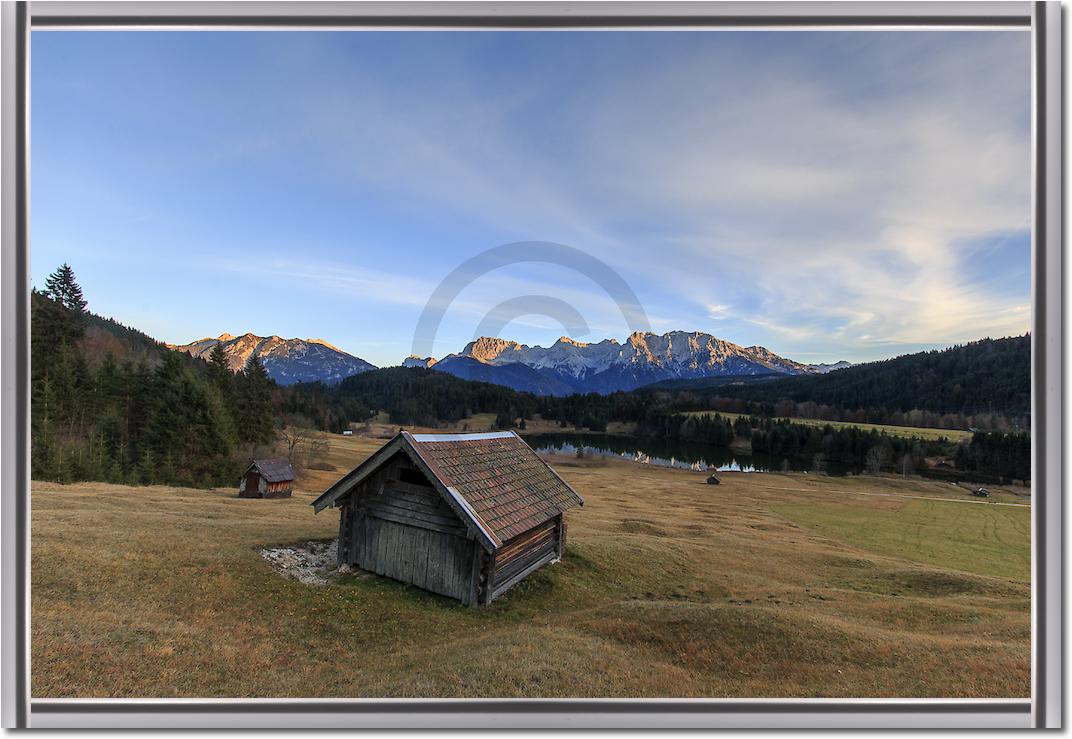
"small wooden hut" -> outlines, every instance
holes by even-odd
[[[467,605],[487,604],[535,570],[563,556],[566,533],[563,513],[584,501],[514,432],[463,434],[413,434],[403,431],[311,503],[317,513],[327,507],[340,507],[338,561],[460,600]]]
[[[254,459],[241,476],[239,484],[239,497],[254,498],[268,498],[291,497],[295,475],[293,469],[289,462],[282,457],[272,459]]]

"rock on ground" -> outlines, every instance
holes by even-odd
[[[310,585],[326,585],[340,573],[337,563],[337,541],[326,542],[320,541],[308,541],[289,546],[260,549],[259,553],[270,565],[283,575]]]

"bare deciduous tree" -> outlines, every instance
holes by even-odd
[[[907,479],[910,471],[914,471],[915,466],[913,457],[912,457],[911,453],[905,453],[901,459],[902,476]]]
[[[309,429],[294,425],[288,425],[278,431],[279,441],[283,446],[285,454],[288,460],[295,469],[305,469],[312,463],[320,461],[326,453],[328,446],[325,440]]]
[[[813,472],[820,475],[825,474],[827,469],[826,455],[820,452],[813,455]]]
[[[868,451],[865,458],[867,469],[870,474],[878,474],[886,467],[889,457],[889,453],[886,447],[882,446],[873,446]]]

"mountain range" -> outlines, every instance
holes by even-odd
[[[481,337],[467,344],[462,351],[438,359],[407,357],[402,366],[428,368],[467,380],[487,382],[538,395],[565,395],[594,392],[603,394],[629,390],[659,382],[714,377],[775,376],[823,373],[849,366],[846,361],[830,365],[807,365],[782,357],[761,346],[743,347],[702,332],[672,331],[661,335],[636,331],[624,343],[612,338],[590,344],[563,337],[549,347],[531,346],[496,337]],[[254,352],[263,362],[270,376],[281,385],[319,381],[332,384],[350,376],[376,368],[370,363],[349,354],[319,339],[283,339],[277,336],[262,337],[250,333],[237,337],[228,334],[170,347],[207,360],[213,348],[220,343],[232,371],[240,371]]]
[[[220,343],[231,371],[238,372],[245,366],[250,356],[254,354],[261,360],[270,377],[282,386],[302,382],[322,382],[333,384],[347,377],[377,368],[370,363],[347,353],[320,339],[283,339],[278,336],[263,337],[248,333],[237,337],[225,333],[216,338],[206,338],[183,345],[166,345],[171,349],[187,353],[207,361],[214,347]]]
[[[604,394],[617,391],[626,391],[665,380],[726,376],[793,375],[822,371],[780,356],[761,346],[743,347],[702,332],[673,331],[663,334],[635,332],[624,342],[608,339],[595,343],[583,343],[563,336],[550,347],[530,346],[499,338],[481,337],[469,343],[462,351],[440,359],[409,357],[403,365],[426,367],[465,379],[489,382],[540,395],[564,395],[593,392]]]

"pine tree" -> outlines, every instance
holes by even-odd
[[[44,294],[51,299],[77,315],[81,315],[85,313],[87,303],[84,298],[81,288],[76,281],[73,270],[68,264],[64,263],[47,278]]]
[[[144,461],[146,451],[151,451],[151,459],[158,464],[153,476],[156,482],[171,482],[170,478],[160,464],[173,449],[184,429],[184,417],[183,370],[178,353],[168,353],[152,373],[149,391],[144,397],[146,407],[141,448]]]
[[[222,392],[230,388],[231,383],[233,379],[233,374],[230,370],[224,350],[223,352],[222,342],[217,342],[211,351],[208,363],[209,369],[209,374],[213,381]]]
[[[208,375],[210,382],[218,391],[224,407],[233,428],[237,428],[240,421],[238,404],[236,396],[236,377],[231,371],[222,346],[222,342],[218,342],[211,351],[208,363]]]
[[[242,373],[237,378],[235,416],[238,435],[241,440],[256,443],[266,443],[273,438],[275,414],[272,404],[272,389],[274,385],[262,363],[255,354],[251,354]]]
[[[137,477],[139,482],[146,485],[152,485],[156,480],[156,462],[152,452],[148,447],[143,450],[138,463]]]

